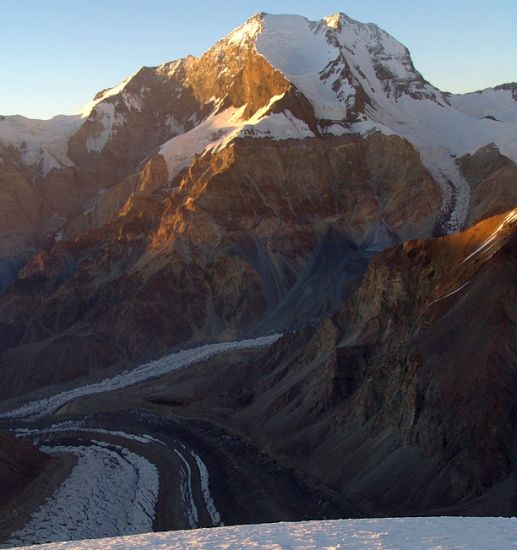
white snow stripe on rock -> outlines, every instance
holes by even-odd
[[[201,488],[207,511],[211,519],[214,526],[222,526],[221,516],[215,506],[209,487],[209,474],[206,466],[201,457],[191,450],[191,454],[194,458],[198,467]]]
[[[188,462],[181,452],[174,448],[175,455],[176,454],[182,462],[182,466],[180,470],[181,482],[180,491],[181,489],[182,498],[185,505],[187,520],[191,528],[196,528],[198,524],[198,513],[192,491],[192,473],[191,468]]]

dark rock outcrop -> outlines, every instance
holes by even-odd
[[[474,155],[466,155],[457,160],[461,170],[471,187],[471,208],[469,218],[470,223],[476,223],[487,217],[502,213],[517,204],[517,165],[505,156],[501,154],[498,148],[493,145],[488,145],[478,150]]]
[[[0,432],[0,505],[4,505],[16,492],[25,486],[41,472],[46,461],[51,458],[40,451],[29,442],[19,440],[11,434],[4,432]]]

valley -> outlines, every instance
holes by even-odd
[[[313,22],[301,16],[258,13],[203,53],[140,69],[113,88],[101,90],[79,114],[44,121],[0,115],[0,542],[1,547],[245,524],[344,519],[418,516],[515,516],[517,509],[517,84],[509,83],[466,94],[450,94],[435,87],[415,68],[408,49],[376,24],[360,22],[340,13]]]
[[[30,402],[15,410],[3,412],[0,429],[12,431],[19,438],[35,443],[43,452],[51,455],[72,457],[74,464],[62,463],[65,479],[57,478],[58,483],[46,487],[43,495],[33,494],[30,501],[14,499],[0,524],[0,543],[8,547],[62,540],[76,540],[145,532],[274,521],[279,517],[294,520],[338,517],[346,512],[333,502],[331,495],[308,486],[291,470],[282,466],[235,436],[203,420],[194,420],[163,413],[159,406],[143,403],[136,396],[142,392],[141,381],[152,380],[159,382],[164,372],[181,369],[219,354],[238,354],[240,349],[259,349],[279,339],[277,335],[249,341],[210,345],[177,353],[155,362],[138,377],[134,371],[103,383],[76,387],[72,392],[59,394],[42,402]],[[13,514],[21,524],[19,530],[13,531]]]

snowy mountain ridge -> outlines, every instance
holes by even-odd
[[[18,115],[4,117],[0,116],[0,151],[2,146],[7,148],[12,146],[19,151],[22,163],[35,168],[36,172],[45,176],[52,170],[72,166],[73,162],[67,157],[67,143],[71,136],[79,129],[83,122],[79,116],[73,115],[58,115],[48,120],[31,119]]]
[[[0,146],[12,145],[20,150],[22,161],[43,176],[56,169],[74,164],[67,155],[67,141],[80,130],[87,135],[85,144],[88,155],[103,155],[106,145],[139,114],[143,116],[152,95],[152,82],[161,82],[173,96],[168,100],[173,108],[154,123],[171,139],[163,141],[157,152],[166,160],[171,180],[182,169],[189,165],[194,155],[223,148],[239,137],[283,139],[304,139],[331,135],[366,134],[377,131],[403,136],[420,152],[423,163],[432,174],[442,190],[444,217],[449,217],[449,230],[455,230],[463,226],[469,211],[470,188],[457,169],[455,157],[471,153],[488,144],[495,144],[504,155],[517,162],[517,101],[510,85],[464,95],[445,94],[427,82],[415,68],[407,48],[373,23],[360,23],[340,12],[316,21],[293,15],[272,15],[261,13],[255,15],[220,41],[200,58],[204,65],[215,64],[216,85],[211,97],[203,97],[203,89],[196,90],[188,68],[199,61],[195,58],[187,58],[152,69],[143,68],[117,86],[100,92],[76,117],[57,117],[51,121],[31,121],[7,116],[0,120]],[[255,106],[232,99],[232,88],[242,75],[242,68],[253,55],[259,55],[310,103],[317,126],[301,113],[294,113],[283,104],[285,92],[265,97]],[[199,107],[193,106],[187,96],[193,92]],[[262,87],[259,74],[251,86]],[[197,69],[214,71],[198,64]]]

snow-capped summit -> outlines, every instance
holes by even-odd
[[[152,162],[154,174],[168,173],[165,185],[158,176],[135,188],[141,192],[177,186],[172,182],[196,157],[228,148],[238,139],[301,140],[350,135],[365,136],[375,132],[403,137],[417,149],[423,164],[439,186],[442,197],[442,228],[449,231],[463,227],[468,216],[471,190],[457,166],[456,159],[491,144],[512,161],[517,161],[517,108],[515,84],[464,95],[446,95],[426,81],[413,64],[407,48],[375,24],[359,22],[340,12],[313,22],[302,16],[257,13],[198,58],[191,56],[155,67],[143,67],[118,85],[102,91],[76,116],[55,118],[49,121],[33,121],[20,117],[3,117],[0,121],[0,156],[5,165],[22,172],[30,187],[36,180],[57,188],[58,195],[64,187],[59,181],[67,174],[67,189],[81,187],[81,194],[67,192],[68,196],[82,199],[61,201],[65,207],[58,213],[44,213],[46,231],[57,233],[72,213],[78,214],[79,201],[98,225],[108,220],[125,202],[135,185],[116,193],[115,207],[109,203],[113,196],[102,192]],[[19,232],[21,241],[28,238],[27,228]],[[25,210],[19,217],[34,219]],[[31,226],[31,234],[42,232]]]
[[[443,197],[443,216],[450,231],[463,227],[468,214],[471,190],[457,169],[455,158],[475,151],[492,142],[507,157],[517,161],[517,127],[515,102],[510,101],[512,90],[496,90],[475,95],[453,96],[443,93],[424,79],[414,66],[407,48],[375,24],[358,22],[341,12],[313,22],[301,16],[257,13],[218,42],[199,59],[191,57],[153,69],[144,69],[145,79],[141,73],[95,98],[85,130],[87,156],[99,154],[129,126],[153,110],[153,125],[160,127],[154,145],[166,161],[170,180],[189,164],[194,155],[226,147],[239,137],[282,139],[304,139],[328,135],[365,134],[376,131],[405,138],[420,152],[422,161],[440,186]],[[127,111],[137,111],[139,116],[130,115]]]
[[[13,215],[5,219],[15,219],[17,239],[3,246],[10,255],[41,235],[59,235],[73,215],[81,218],[72,227],[97,227],[116,216],[133,192],[153,193],[178,187],[176,180],[197,156],[207,156],[233,146],[238,139],[297,140],[318,140],[346,136],[366,137],[374,133],[398,136],[410,142],[441,191],[442,201],[440,230],[451,231],[465,226],[471,201],[471,189],[455,160],[491,144],[512,161],[517,160],[517,107],[515,85],[506,85],[478,93],[459,95],[445,94],[424,79],[413,64],[407,48],[375,24],[359,22],[340,12],[313,22],[302,16],[256,13],[198,58],[190,56],[155,67],[143,67],[118,85],[98,93],[76,116],[55,118],[49,121],[34,121],[20,117],[3,117],[0,121],[0,160],[27,182],[36,214],[27,210],[28,201],[21,201],[11,190]],[[118,183],[145,169],[146,177],[120,187]],[[38,205],[42,201],[67,194],[58,200],[59,208]],[[37,180],[43,187],[32,188]]]
[[[288,77],[312,101],[319,119],[343,122],[353,122],[364,109],[364,101],[376,104],[386,99],[397,100],[404,92],[416,98],[426,97],[444,102],[439,91],[427,84],[413,66],[408,50],[383,30],[373,24],[364,24],[356,21],[343,14],[337,14],[315,22],[296,16],[263,16],[264,31],[256,37],[257,50]]]

